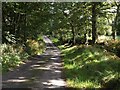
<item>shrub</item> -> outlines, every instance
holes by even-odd
[[[28,54],[19,49],[21,47],[15,48],[13,47],[15,46],[4,44],[3,43],[0,47],[1,51],[0,57],[2,61],[2,71],[4,72],[10,70],[16,66],[20,65],[24,59],[25,60],[28,56]]]
[[[28,42],[27,43],[26,52],[31,55],[37,55],[42,53],[44,49],[44,45],[45,46],[43,42],[41,41],[37,42],[39,41],[30,39],[26,41]]]

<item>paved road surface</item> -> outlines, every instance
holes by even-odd
[[[63,67],[62,66],[62,62],[60,56],[60,52],[58,48],[53,45],[51,41],[47,36],[43,36],[44,40],[44,41],[46,44],[46,51],[41,55],[40,55],[33,57],[24,64],[19,67],[13,71],[11,71],[2,76],[3,88],[3,90],[19,90],[19,89],[16,88],[21,88],[20,90],[47,90],[51,89],[60,90],[64,90],[64,87],[67,85],[62,77],[62,71]]]

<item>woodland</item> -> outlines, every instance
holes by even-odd
[[[61,56],[63,60],[64,66],[64,73],[67,83],[69,87],[82,88],[112,88],[112,90],[120,90],[119,85],[120,87],[120,2],[2,2],[2,44],[0,47],[2,53],[0,57],[2,61],[2,72],[5,73],[9,71],[14,69],[19,66],[25,61],[32,56],[42,54],[45,50],[45,44],[43,40],[43,34],[50,38],[55,45],[58,46],[61,51]]]

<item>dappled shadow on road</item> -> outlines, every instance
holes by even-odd
[[[62,65],[59,60],[61,58],[57,56],[52,56],[46,57],[46,55],[42,55],[44,56],[35,56],[33,57],[23,65],[17,68],[13,71],[7,73],[6,76],[4,74],[3,79],[3,89],[4,87],[6,88],[10,88],[15,87],[13,88],[24,87],[22,88],[31,87],[42,87],[39,85],[43,85],[49,87],[53,87],[64,86],[64,82],[61,81],[63,81],[61,77],[60,76],[58,77],[59,73],[61,75],[62,66],[60,65]],[[47,79],[45,80],[42,79]]]
[[[38,90],[40,89],[41,90],[45,88],[63,88],[65,86],[65,82],[63,78],[62,77],[62,69],[63,69],[61,60],[60,56],[60,52],[52,43],[47,37],[45,41],[46,45],[46,49],[45,52],[41,55],[35,55],[29,58],[29,60],[25,62],[26,63],[17,68],[13,71],[11,71],[3,75],[3,80],[2,78],[3,86],[3,90],[6,89],[13,90],[14,88],[22,88],[22,90],[27,90],[31,89],[32,90],[31,88],[39,88]],[[37,89],[32,89],[35,90]],[[20,89],[16,89],[18,90]]]
[[[23,87],[27,87],[31,86],[34,82],[33,81],[38,77],[42,70],[39,69],[39,70],[34,69],[37,67],[41,67],[40,66],[45,64],[47,62],[45,61],[40,60],[40,58],[38,58],[42,56],[36,56],[38,57],[32,57],[30,61],[29,59],[26,63],[27,64],[24,64],[17,68],[13,71],[11,71],[5,74],[5,76],[4,74],[2,79],[3,85],[3,87],[7,87],[10,88],[15,87],[13,88]]]
[[[42,89],[38,88],[4,88],[1,90],[113,90],[109,88],[76,88],[68,87],[64,87],[62,88],[46,88]]]

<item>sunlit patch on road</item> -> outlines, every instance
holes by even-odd
[[[15,71],[14,72],[15,76],[11,71],[11,77],[9,77],[5,80],[3,80],[4,87],[6,87],[7,86],[8,88],[11,87],[18,87],[18,88],[22,86],[24,88],[34,88],[33,90],[36,88],[41,89],[39,90],[46,88],[61,88],[66,86],[66,84],[64,80],[63,78],[62,80],[62,70],[63,68],[60,56],[60,52],[57,47],[55,47],[52,43],[50,39],[45,36],[44,35],[44,40],[46,44],[46,51],[41,55],[34,56],[29,60],[28,61],[24,66],[19,69],[18,69]],[[10,84],[12,86],[9,86],[7,85]],[[22,71],[22,73],[19,72]],[[27,86],[26,84],[27,82]]]
[[[63,79],[55,79],[51,80],[46,81],[48,82],[43,82],[44,85],[48,86],[48,88],[56,88],[61,87],[66,85],[66,84]]]

